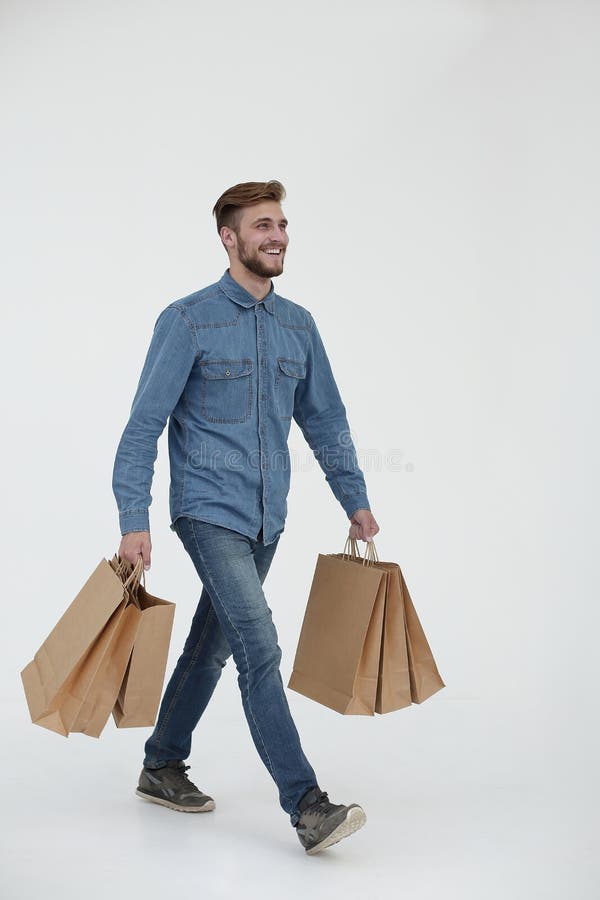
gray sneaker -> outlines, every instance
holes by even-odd
[[[135,792],[137,796],[165,806],[178,811],[189,812],[204,812],[216,809],[214,800],[196,787],[189,779],[186,772],[190,767],[181,760],[168,761],[166,766],[156,769],[143,768],[139,778],[138,786]]]
[[[332,804],[328,799],[328,794],[315,787],[304,795],[299,804],[300,819],[295,825],[298,837],[307,854],[315,854],[357,831],[366,823],[366,816],[364,811],[358,804],[342,805]]]

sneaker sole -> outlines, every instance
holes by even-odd
[[[144,793],[143,791],[136,789],[135,794],[141,798],[167,807],[176,811],[196,813],[211,811],[215,809],[215,804],[214,800],[210,799],[201,807],[196,807],[183,806],[163,798]]]
[[[354,807],[349,810],[346,819],[342,822],[325,838],[319,843],[313,847],[304,851],[309,855],[313,855],[334,844],[346,837],[354,833],[366,824],[366,815],[364,811],[361,807]]]

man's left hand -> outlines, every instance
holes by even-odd
[[[370,510],[366,509],[360,509],[354,512],[350,520],[352,523],[349,530],[349,537],[358,540],[369,541],[380,531],[379,527],[375,519]]]

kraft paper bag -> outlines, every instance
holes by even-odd
[[[381,714],[397,710],[411,705],[412,701],[409,659],[406,635],[404,606],[400,583],[400,569],[396,563],[382,562],[378,560],[373,542],[367,548],[369,554],[364,561],[386,571],[386,584],[383,629],[379,662],[379,671],[375,707],[375,712]],[[353,558],[362,562],[356,539],[347,538],[350,543]],[[345,558],[345,554],[333,554],[339,558]]]
[[[126,587],[106,559],[102,559],[34,656],[33,660],[20,672],[32,722],[64,736],[68,736],[109,645],[113,627],[106,627],[109,623],[116,624],[113,614],[125,603]]]
[[[387,579],[387,572],[363,564],[354,556],[319,553],[288,687],[342,714],[374,715],[376,699]]]
[[[405,610],[407,644],[411,682],[411,693],[413,702],[420,704],[445,686],[439,672],[429,644],[415,609],[403,576],[400,570],[399,574]]]
[[[376,567],[385,567],[388,571],[388,587],[384,619],[384,631],[381,652],[376,705],[376,712],[382,714],[410,706],[412,702],[410,664],[407,641],[405,612],[400,583],[400,570],[398,564],[376,562]]]
[[[139,583],[135,593],[139,609],[139,621],[132,650],[121,686],[112,709],[113,720],[118,728],[151,726],[155,724],[163,688],[175,610],[175,603],[153,596],[146,589],[144,584]],[[127,576],[129,563],[125,563],[123,577]]]
[[[379,560],[374,542],[370,540],[367,544],[365,562],[387,571],[389,575],[384,616],[384,626],[375,712],[382,713],[393,711],[415,703],[420,704],[445,686],[438,670],[429,644],[415,609],[402,572],[398,564]],[[353,539],[349,539],[356,555],[360,559],[357,544]]]
[[[99,737],[109,718],[119,692],[132,651],[141,616],[141,612],[136,594],[140,579],[143,574],[143,562],[141,558],[133,571],[125,589],[125,597],[105,629],[109,632],[108,641],[99,666],[87,690],[85,697],[74,722],[71,727],[71,732],[80,732],[93,737]],[[115,558],[110,564],[120,577],[124,567],[119,563],[115,563]]]
[[[343,553],[319,556],[305,617],[306,635],[301,637],[302,653],[296,660],[288,687],[346,714],[382,714],[422,702],[445,685],[440,676],[428,642],[419,620],[399,565],[393,562],[379,561],[373,541],[368,542],[365,558],[361,558],[356,540],[348,538]],[[363,645],[359,668],[363,674],[366,663],[371,679],[376,654],[373,634],[377,629],[380,639],[377,648],[377,681],[374,695],[371,681],[354,680],[352,691],[352,702],[342,709],[343,703],[330,703],[332,687],[338,685],[343,664],[347,668],[356,657],[356,644],[348,644],[346,636],[351,625],[350,618],[361,605],[359,601],[346,608],[345,614],[336,616],[323,612],[337,596],[339,605],[344,605],[343,597],[348,596],[348,588],[341,576],[345,566],[345,580],[350,572],[355,573],[358,568],[383,572],[383,597],[377,600],[383,607],[383,616],[373,616],[372,633]],[[355,580],[354,586],[359,595],[363,584],[366,589],[364,604],[368,606],[371,586],[362,575]],[[337,568],[321,560],[337,559]],[[315,680],[314,671],[320,672],[318,685]],[[320,635],[320,646],[315,643],[315,635]],[[325,663],[318,657],[328,653]],[[348,654],[342,664],[339,655]],[[333,647],[337,648],[337,656],[330,653]],[[345,553],[349,542],[352,553]]]

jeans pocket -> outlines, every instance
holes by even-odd
[[[246,421],[251,416],[253,363],[251,359],[232,360],[226,359],[204,361],[200,362],[202,375],[201,384],[201,411],[204,418],[209,421],[223,423],[237,423]]]
[[[302,361],[278,357],[275,381],[275,399],[278,415],[282,418],[291,419],[294,407],[294,396],[299,380],[306,377],[306,364]]]

